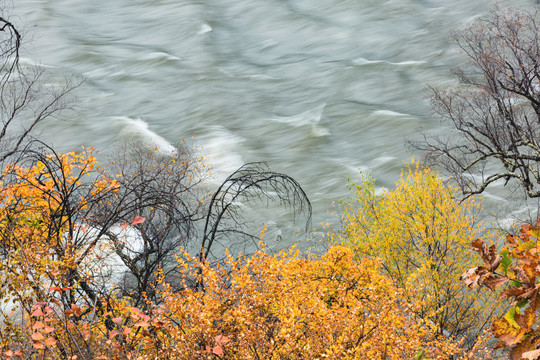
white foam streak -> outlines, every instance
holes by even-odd
[[[208,24],[205,23],[201,25],[200,29],[197,33],[198,35],[202,35],[212,31],[214,29]]]
[[[314,125],[320,122],[323,113],[326,106],[326,102],[314,108],[306,111],[299,114],[287,117],[283,117],[277,116],[272,118],[272,120],[277,122],[284,123],[288,124],[295,127],[299,127],[307,125]]]
[[[139,118],[134,119],[124,116],[114,117],[114,119],[124,123],[126,129],[127,127],[127,132],[133,132],[147,139],[156,146],[159,151],[164,154],[170,154],[176,151],[176,148],[165,139],[149,129],[149,124],[143,120]]]
[[[172,60],[177,61],[182,59],[180,58],[164,52],[152,52],[142,57],[142,60],[150,60],[159,59]]]
[[[385,64],[395,66],[408,66],[421,65],[426,64],[426,61],[418,60],[412,60],[400,62],[392,62],[384,60],[369,60],[361,57],[352,61],[354,65],[360,65],[381,64]]]
[[[373,115],[382,116],[402,117],[407,116],[405,117],[410,117],[411,115],[398,112],[389,110],[377,110],[372,113]]]
[[[204,144],[203,150],[205,157],[210,163],[214,175],[213,177],[216,183],[220,183],[229,175],[234,171],[241,167],[244,163],[243,159],[240,153],[239,145],[245,141],[245,139],[237,135],[220,125],[216,125],[207,127],[208,135],[204,137]]]
[[[41,68],[53,68],[53,66],[47,65],[41,63],[36,60],[30,58],[20,57],[19,59],[19,63],[24,65],[36,67]]]

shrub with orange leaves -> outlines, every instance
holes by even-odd
[[[433,359],[446,359],[459,350],[458,346],[439,336],[430,325],[416,318],[414,306],[402,299],[402,293],[389,278],[381,274],[379,261],[375,260],[355,261],[351,250],[341,246],[334,246],[320,259],[302,259],[297,250],[284,251],[272,256],[261,251],[249,258],[229,259],[225,265],[214,266],[194,260],[190,263],[180,260],[187,287],[182,292],[174,292],[164,283],[163,302],[159,310],[165,336],[159,339],[161,345],[155,357],[181,359],[369,359],[373,358],[396,359],[411,359],[422,353]],[[194,275],[202,286],[197,288],[187,286]]]

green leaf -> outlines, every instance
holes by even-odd
[[[519,282],[514,280],[512,280],[510,284],[511,287],[519,287],[523,285]]]
[[[501,263],[501,267],[505,275],[507,275],[508,271],[509,268],[512,263],[512,258],[510,255],[508,250],[506,249],[502,249],[501,253],[502,257]]]
[[[520,328],[519,324],[515,321],[515,317],[516,313],[519,314],[520,314],[520,308],[518,307],[513,307],[511,308],[510,308],[504,317],[508,322],[509,324],[518,329]]]
[[[523,299],[521,300],[516,303],[516,307],[520,309],[524,309],[522,308],[524,307],[528,304],[529,300],[530,299]]]

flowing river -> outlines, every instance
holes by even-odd
[[[380,186],[391,187],[413,154],[404,141],[417,138],[420,127],[428,131],[444,131],[444,126],[431,115],[424,99],[426,84],[443,85],[454,81],[449,70],[461,61],[460,53],[450,38],[450,33],[488,12],[493,3],[487,0],[71,0],[17,0],[5,9],[12,20],[24,25],[27,40],[22,60],[53,72],[85,79],[77,91],[76,112],[61,120],[51,119],[41,125],[42,136],[59,151],[79,150],[81,145],[94,147],[106,155],[118,141],[132,138],[154,144],[165,151],[182,138],[199,148],[213,168],[217,182],[246,162],[265,161],[275,170],[289,174],[299,181],[313,202],[315,225],[327,218],[333,202],[348,197],[346,176],[359,180],[361,171],[371,171]],[[535,7],[533,0],[500,0],[500,6]],[[277,220],[290,229],[291,218],[276,209]]]

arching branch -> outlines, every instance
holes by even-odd
[[[306,231],[309,226],[312,210],[310,201],[298,182],[289,176],[281,173],[274,172],[263,161],[245,164],[225,179],[211,199],[206,217],[199,257],[201,261],[207,259],[219,234],[235,235],[248,239],[256,239],[257,237],[245,231],[244,220],[240,212],[240,204],[267,203],[276,201],[285,206],[292,209],[295,219],[301,214],[307,214]],[[232,221],[226,225],[226,221]]]

